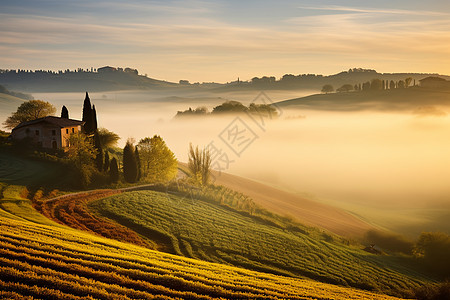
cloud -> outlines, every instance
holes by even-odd
[[[375,14],[398,15],[421,16],[449,16],[450,14],[445,12],[425,11],[408,10],[396,9],[386,9],[364,8],[360,8],[340,6],[300,6],[299,9],[316,10],[328,11],[349,12],[362,13]]]

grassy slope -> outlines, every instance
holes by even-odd
[[[293,108],[342,111],[375,110],[391,111],[396,110],[413,110],[421,106],[450,105],[450,90],[433,90],[416,87],[414,88],[364,92],[334,93],[326,94],[319,94],[298,98],[277,102],[277,105],[283,108]]]
[[[303,223],[312,226],[317,226],[328,230],[339,235],[350,236],[361,236],[366,232],[374,227],[342,209],[313,201],[292,193],[288,192],[263,184],[244,178],[229,174],[221,173],[220,175],[216,174],[216,183],[240,192],[250,197],[259,205],[277,214],[291,216]]]
[[[17,299],[119,299],[187,298],[240,298],[269,299],[273,298],[296,299],[394,299],[387,296],[305,280],[273,275],[171,255],[128,244],[99,237],[56,224],[49,220],[44,221],[41,216],[35,213],[28,214],[32,210],[29,204],[23,203],[10,213],[0,208],[0,298]],[[18,187],[7,191],[8,197],[21,201]],[[27,220],[23,218],[27,214]]]
[[[174,253],[215,262],[220,262],[263,271],[297,277],[307,277],[327,282],[393,293],[398,293],[429,280],[413,268],[411,261],[404,257],[382,256],[371,255],[355,247],[347,246],[327,235],[321,235],[317,230],[304,233],[283,229],[268,225],[252,217],[243,215],[220,206],[200,201],[152,191],[126,193],[99,200],[91,204],[92,209],[124,225],[149,238],[165,236],[167,241],[171,243]]]

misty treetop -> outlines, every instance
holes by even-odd
[[[190,108],[184,111],[178,111],[175,117],[198,116],[214,115],[233,114],[249,113],[250,114],[267,116],[271,118],[276,118],[279,116],[278,112],[275,107],[268,104],[260,104],[252,103],[248,106],[243,105],[241,102],[235,101],[225,101],[225,102],[213,108],[212,112],[209,112],[206,107],[199,107],[195,109]]]
[[[3,124],[6,128],[12,129],[21,123],[49,116],[53,116],[56,112],[56,108],[50,103],[45,101],[39,100],[31,100],[23,103],[18,107],[17,111],[12,114]]]

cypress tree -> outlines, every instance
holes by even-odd
[[[128,141],[127,142],[123,151],[123,170],[124,178],[127,182],[132,183],[136,182],[138,174],[137,165],[135,154],[135,149],[132,143]]]
[[[69,119],[69,113],[67,108],[63,105],[62,109],[61,110],[61,118]]]
[[[137,181],[139,181],[140,180],[142,175],[141,170],[141,164],[138,148],[136,145],[135,150],[135,154],[137,170]]]
[[[82,119],[85,123],[83,128],[85,133],[88,134],[92,133],[92,111],[90,99],[87,91],[86,94],[83,105]]]
[[[92,132],[96,132],[97,130],[97,118],[95,106],[94,104],[92,107],[92,124],[91,122],[92,128]]]
[[[116,158],[112,158],[111,162],[110,163],[110,167],[109,174],[111,182],[115,183],[118,181],[119,177],[119,173],[118,166]]]
[[[103,171],[106,172],[107,172],[110,166],[110,160],[108,151],[105,151],[105,153],[104,158],[105,156],[103,167]]]
[[[97,132],[94,135],[94,146],[97,151],[97,154],[95,160],[96,165],[97,169],[101,172],[103,169],[103,150],[101,145],[100,138]]]

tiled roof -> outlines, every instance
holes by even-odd
[[[83,125],[85,122],[77,120],[63,118],[52,116],[49,116],[29,121],[21,123],[12,130],[17,129],[26,126],[43,122],[48,123],[57,127],[63,128],[66,127],[70,127],[74,126]]]

